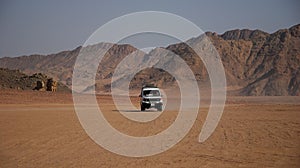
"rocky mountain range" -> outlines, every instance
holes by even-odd
[[[220,55],[225,71],[228,89],[232,94],[243,95],[270,96],[289,95],[300,96],[300,23],[288,29],[282,29],[271,34],[258,30],[248,30],[248,29],[228,31],[220,35],[216,33],[210,32],[205,33]],[[129,78],[121,75],[112,82],[112,79],[115,69],[122,60],[129,54],[135,54],[134,60],[127,60],[125,65],[133,71],[139,68],[140,65],[146,62],[156,65],[160,63],[154,60],[154,56],[165,55],[172,53],[179,55],[192,70],[197,81],[201,84],[209,85],[209,77],[203,62],[197,55],[193,49],[185,43],[173,44],[165,48],[157,48],[146,54],[132,46],[127,44],[110,44],[112,46],[105,55],[98,67],[96,79],[96,91],[109,91],[111,84],[118,84],[120,79]],[[74,65],[80,51],[85,50],[102,47],[109,44],[100,43],[93,46],[79,47],[71,51],[65,51],[49,55],[35,55],[16,57],[8,57],[0,58],[0,67],[12,69],[17,69],[27,74],[31,74],[39,72],[46,74],[63,83],[69,86],[72,86],[72,75]],[[141,71],[131,78],[130,89],[139,89],[143,83],[150,83],[154,81],[160,87],[168,87],[176,85],[176,80],[167,72],[163,70],[155,68],[148,68]],[[179,73],[183,73],[179,66],[173,65],[171,57],[167,57],[163,66],[172,68]],[[203,35],[189,40],[186,42],[196,44],[201,42]]]

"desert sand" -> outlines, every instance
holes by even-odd
[[[206,106],[201,107],[195,124],[185,138],[168,151],[153,156],[136,158],[121,156],[110,152],[96,144],[85,132],[81,126],[75,112],[71,94],[30,91],[23,91],[3,90],[0,95],[0,167],[300,167],[300,97],[228,97],[223,116],[217,128],[208,140],[203,143],[198,143],[198,137],[208,110]],[[98,96],[102,111],[112,126],[124,133],[135,136],[147,136],[156,134],[169,126],[176,119],[177,111],[164,111],[156,120],[145,123],[133,122],[121,116],[108,95]],[[132,97],[132,102],[137,105],[138,97]]]

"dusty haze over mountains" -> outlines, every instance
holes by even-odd
[[[221,35],[210,32],[205,33],[209,38],[219,53],[223,63],[227,79],[227,86],[233,91],[232,94],[243,95],[271,96],[300,95],[300,52],[299,48],[300,44],[300,26],[299,24],[287,29],[283,29],[271,34],[258,30],[248,30],[248,29],[228,31]],[[75,61],[81,47],[79,47],[71,51],[64,51],[56,54],[46,55],[34,55],[9,58],[0,58],[0,68],[18,69],[27,74],[31,74],[40,72],[53,77],[68,86],[72,86],[72,73]],[[100,90],[109,91],[111,80],[115,67],[129,54],[137,50],[134,46],[126,44],[119,45],[115,44],[105,56],[98,68],[96,89]],[[209,80],[205,67],[200,59],[190,47],[183,43],[173,44],[164,48],[178,55],[187,62],[194,73],[197,81],[201,84],[207,84]],[[176,85],[176,81],[171,75],[164,71],[157,69],[148,69],[140,72],[135,76],[131,82],[131,88],[136,89],[140,88],[141,84],[154,81],[161,87]],[[153,54],[159,54],[155,49],[149,53],[149,57]],[[139,64],[141,60],[137,60],[131,64]],[[197,41],[201,36],[190,40]]]

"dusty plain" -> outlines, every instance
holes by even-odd
[[[300,97],[228,97],[223,115],[219,124],[215,131],[208,140],[203,143],[198,143],[198,137],[208,110],[207,106],[200,107],[198,116],[192,128],[182,141],[166,152],[149,157],[133,158],[118,155],[110,152],[96,144],[85,132],[81,126],[75,112],[71,94],[29,91],[1,90],[0,95],[0,167],[165,167],[293,167],[300,167]],[[112,126],[124,133],[135,136],[147,136],[156,134],[170,126],[176,117],[177,111],[164,111],[156,120],[145,123],[133,122],[120,115],[109,95],[101,95],[97,97],[103,113]],[[132,97],[132,102],[138,105],[138,97]]]

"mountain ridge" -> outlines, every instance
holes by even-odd
[[[239,29],[227,31],[220,35],[216,33],[210,32],[205,33],[218,52],[222,60],[229,87],[239,88],[235,91],[239,95],[273,96],[271,95],[300,95],[299,87],[300,81],[300,23],[287,29],[282,29],[270,34],[259,30]],[[0,67],[12,69],[18,69],[28,74],[41,72],[53,77],[71,87],[72,76],[72,72],[76,58],[82,47],[80,46],[73,50],[60,52],[56,54],[45,55],[35,55],[10,58],[0,58]],[[128,54],[138,50],[138,49],[128,44],[114,44],[105,56],[99,66],[97,77],[97,86],[98,90],[104,90],[108,91],[114,69]],[[163,49],[171,51],[183,58],[193,71],[198,82],[208,82],[208,75],[201,59],[185,43],[172,44]],[[162,86],[175,84],[177,82],[167,73],[161,72],[156,69],[147,70],[137,74],[132,80],[131,88],[137,88],[142,83],[156,81]],[[200,36],[190,40],[198,40]]]

